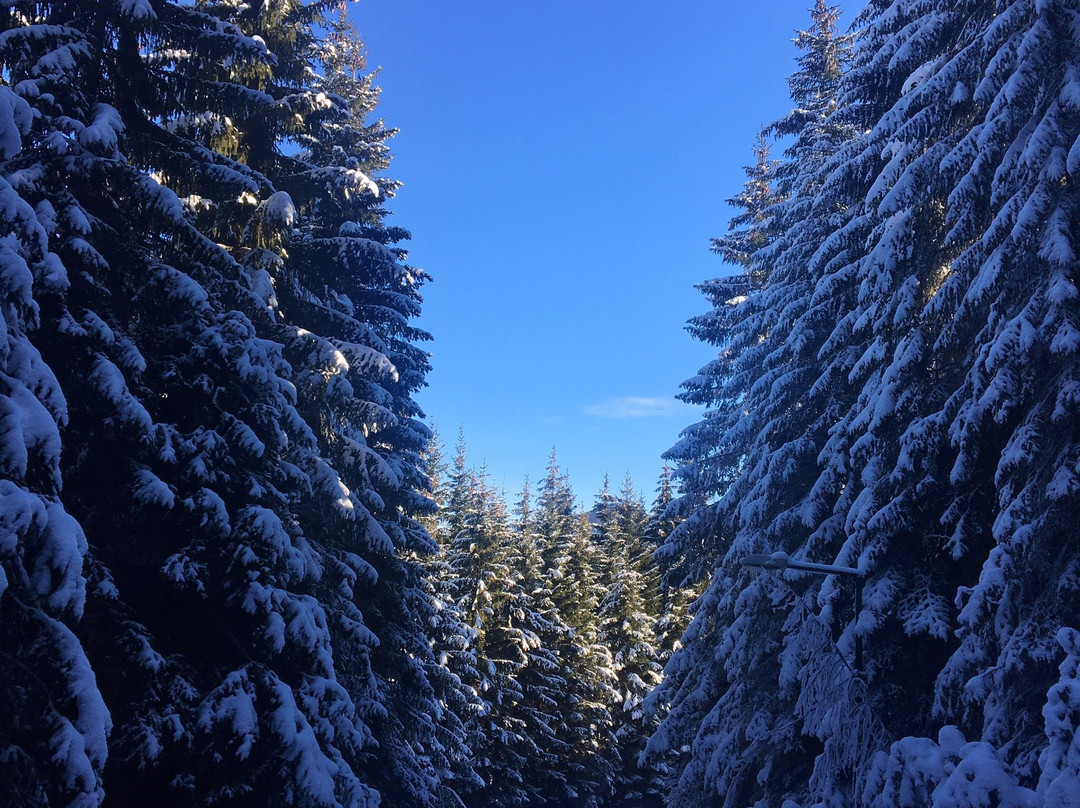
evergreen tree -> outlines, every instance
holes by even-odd
[[[453,547],[456,537],[464,531],[478,528],[476,504],[473,498],[476,481],[475,474],[468,466],[467,451],[463,425],[459,430],[454,454],[449,467],[442,510],[443,524],[441,532],[443,546],[449,550]]]
[[[427,477],[430,497],[437,510],[421,516],[420,520],[430,536],[441,546],[443,530],[443,517],[440,513],[447,503],[448,491],[447,474],[450,468],[444,460],[444,448],[437,428],[432,426],[431,435],[423,455],[424,470]]]
[[[540,491],[537,513],[537,526],[555,608],[569,629],[555,650],[568,674],[565,700],[557,714],[557,736],[565,745],[566,753],[560,765],[567,785],[565,798],[586,806],[606,796],[612,779],[610,764],[602,755],[611,745],[611,717],[608,709],[614,680],[610,651],[600,643],[598,634],[599,582],[596,572],[597,563],[587,514],[578,511],[568,477],[561,471],[553,450]]]
[[[1074,671],[1071,623],[1075,620],[1077,552],[1064,515],[1077,509],[1075,403],[1069,394],[1077,369],[1075,258],[1071,243],[1076,206],[1069,156],[1080,132],[1070,77],[1079,51],[1066,2],[870,3],[859,24],[865,31],[837,97],[861,133],[827,153],[799,159],[787,210],[802,213],[769,247],[770,282],[728,327],[748,338],[734,341],[727,377],[711,380],[721,439],[736,471],[694,521],[731,539],[657,699],[671,699],[672,710],[650,744],[655,751],[690,747],[671,804],[850,804],[852,792],[865,805],[1045,805],[1077,771],[1060,759],[1061,738],[1076,737],[1077,723],[1062,698]],[[834,577],[748,573],[736,563],[752,551],[856,567],[867,581],[863,610],[854,615],[847,582]],[[688,433],[679,451],[688,458],[717,457],[718,449]],[[849,667],[856,633],[867,647],[864,671]]]
[[[779,195],[784,198],[798,190],[797,178],[807,178],[809,165],[832,155],[842,143],[854,135],[853,125],[841,108],[837,95],[842,77],[852,64],[853,35],[839,33],[838,22],[841,12],[839,6],[829,6],[825,0],[815,0],[815,5],[810,11],[811,27],[798,31],[793,43],[803,53],[796,59],[799,69],[788,78],[790,96],[795,106],[788,114],[767,126],[764,133],[776,137],[792,137],[793,141],[783,154],[787,160],[777,166],[775,174]]]
[[[695,578],[712,581],[694,607],[694,619],[666,669],[666,679],[651,700],[655,708],[672,705],[660,729],[649,742],[652,753],[673,756],[679,779],[672,796],[675,805],[700,805],[704,794],[723,794],[726,805],[747,803],[760,782],[769,800],[791,793],[810,775],[793,764],[813,759],[814,737],[801,731],[801,718],[789,698],[800,674],[812,681],[832,681],[847,695],[859,684],[836,670],[840,655],[817,655],[814,668],[801,664],[802,646],[830,649],[818,621],[808,619],[802,588],[790,589],[767,578],[750,580],[733,564],[743,553],[793,548],[816,514],[829,512],[830,488],[813,490],[820,503],[808,508],[800,493],[813,485],[816,461],[834,424],[854,397],[847,380],[849,353],[841,349],[819,354],[823,333],[841,324],[852,297],[851,283],[820,284],[813,273],[834,269],[815,248],[852,216],[844,185],[821,181],[830,159],[840,160],[840,153],[803,159],[785,186],[790,196],[770,209],[775,225],[772,241],[751,257],[766,268],[768,282],[749,296],[723,279],[702,286],[714,309],[691,323],[693,334],[719,347],[719,357],[687,384],[686,399],[710,406],[702,422],[688,429],[668,455],[679,462],[681,493],[675,512],[685,517],[660,555],[667,560],[683,559]],[[786,635],[794,624],[804,629],[785,661],[776,657],[777,637]],[[691,746],[701,726],[711,722],[707,741]],[[866,712],[857,719],[849,715],[851,740]],[[724,647],[723,668],[716,665],[716,648]],[[836,521],[822,523],[819,533],[836,528]],[[811,115],[805,125],[816,128],[820,122]]]
[[[534,738],[535,729],[522,719],[521,706],[524,697],[517,676],[528,663],[526,652],[528,638],[511,620],[511,613],[519,596],[517,584],[507,557],[509,542],[508,518],[502,501],[488,487],[485,474],[474,479],[470,493],[475,515],[473,525],[455,538],[455,574],[459,584],[459,607],[465,620],[473,629],[479,678],[475,686],[485,707],[472,726],[476,773],[484,780],[484,786],[468,799],[469,806],[514,806],[527,804],[530,790],[527,773],[530,762],[539,757]]]
[[[753,262],[753,255],[770,242],[774,229],[770,208],[780,199],[773,186],[779,163],[771,158],[766,132],[762,131],[758,134],[753,151],[755,160],[753,165],[743,167],[748,178],[741,193],[726,201],[740,212],[729,219],[728,234],[712,239],[711,249],[722,256],[724,261],[743,270],[734,280],[729,279],[728,284],[739,284],[738,290],[742,295],[760,289],[769,276],[762,264]]]
[[[595,564],[595,549],[592,545],[587,516],[578,510],[568,476],[559,467],[554,449],[549,459],[546,477],[541,487],[538,504],[537,525],[544,547],[545,562],[552,580],[556,607],[565,621],[578,634],[595,635],[599,587],[594,574]]]
[[[459,609],[470,628],[476,673],[473,683],[484,705],[469,723],[476,771],[484,785],[464,799],[469,806],[503,806],[542,804],[551,794],[565,795],[564,778],[557,765],[564,743],[557,736],[551,711],[563,702],[566,685],[559,660],[550,644],[568,633],[554,610],[532,528],[530,500],[526,493],[520,505],[520,521],[512,526],[501,497],[491,490],[483,473],[477,475],[466,468],[463,442],[459,442],[451,478],[447,523],[460,527],[447,551]]]
[[[667,539],[679,524],[672,514],[676,497],[673,482],[673,472],[669,463],[665,461],[657,487],[657,496],[649,512],[644,536],[645,546],[654,548],[652,552],[657,564],[657,571],[660,581],[660,601],[657,611],[656,642],[660,652],[660,660],[663,665],[677,646],[688,624],[690,605],[701,592],[702,582],[686,578],[690,566],[688,558],[669,556]]]
[[[380,797],[434,805],[464,754],[452,726],[437,723],[454,681],[441,678],[425,630],[433,605],[416,556],[432,548],[416,518],[428,509],[419,455],[428,436],[409,397],[423,382],[427,356],[411,344],[424,336],[406,324],[418,311],[420,274],[389,246],[403,234],[383,227],[378,203],[393,183],[368,176],[385,163],[384,132],[355,122],[374,103],[370,92],[352,107],[330,84],[353,88],[328,60],[321,78],[313,60],[324,2],[190,5],[148,0],[140,2],[12,4],[4,9],[0,58],[8,84],[4,174],[42,226],[22,249],[34,266],[35,345],[44,363],[31,377],[64,447],[58,472],[26,489],[54,499],[53,529],[35,516],[31,528],[52,542],[37,564],[64,563],[48,628],[65,673],[49,693],[19,702],[11,731],[23,752],[4,756],[24,771],[38,771],[43,792],[97,803],[103,789],[113,804],[237,801],[311,805],[373,805]],[[62,512],[77,518],[88,541],[86,614],[77,629],[115,724],[103,773],[106,713],[74,640],[60,629],[80,612],[79,532]],[[43,734],[31,745],[19,734],[34,721],[61,731],[66,720],[66,753],[41,757]],[[44,426],[37,433],[45,469],[56,453]],[[78,698],[47,705],[78,679]],[[67,406],[50,393],[50,376],[66,392]]]
[[[664,566],[684,569],[684,581],[708,578],[725,550],[721,540],[731,532],[706,503],[728,491],[747,462],[744,446],[767,425],[749,412],[745,418],[742,403],[754,392],[758,368],[768,355],[767,336],[789,328],[790,307],[809,297],[818,303],[818,317],[829,318],[836,310],[823,295],[815,293],[809,273],[793,274],[775,288],[767,288],[777,261],[778,243],[788,247],[785,257],[791,267],[807,266],[817,259],[809,245],[822,241],[846,219],[847,203],[839,188],[824,188],[826,172],[821,165],[856,133],[848,108],[840,104],[837,93],[842,72],[851,62],[852,37],[837,32],[838,9],[818,0],[811,12],[811,28],[798,34],[793,43],[804,52],[798,59],[799,70],[788,79],[794,109],[759,133],[756,166],[746,168],[749,179],[742,193],[729,202],[743,211],[731,220],[731,233],[713,242],[713,249],[741,272],[698,285],[710,304],[710,311],[691,320],[688,328],[695,337],[718,348],[718,356],[685,384],[684,400],[709,407],[701,421],[684,430],[683,439],[666,454],[677,463],[676,476],[682,481],[681,494],[671,509],[685,525],[659,553]],[[766,135],[790,136],[795,140],[785,153],[786,162],[769,161]],[[780,365],[774,376],[788,380],[796,376]],[[818,215],[811,215],[811,204],[817,204]]]
[[[645,540],[655,547],[663,545],[667,538],[674,529],[677,523],[668,511],[669,506],[675,498],[674,482],[672,469],[670,463],[665,461],[662,467],[661,474],[656,487],[656,496],[648,514],[648,521],[645,532]]]
[[[571,632],[555,606],[550,580],[544,568],[540,538],[537,533],[530,486],[527,478],[515,509],[515,521],[511,538],[509,559],[520,581],[520,591],[511,617],[530,639],[526,652],[528,662],[517,675],[522,691],[522,708],[533,731],[538,754],[529,781],[532,786],[530,805],[558,804],[567,792],[567,774],[560,765],[569,752],[566,740],[559,736],[560,708],[567,703],[568,680],[575,672],[566,668],[557,652]]]
[[[435,550],[418,520],[429,506],[420,455],[431,437],[416,419],[420,412],[410,395],[421,386],[428,366],[426,353],[413,343],[429,337],[408,323],[419,313],[419,287],[427,276],[404,263],[406,253],[394,245],[408,234],[384,225],[382,202],[397,185],[378,174],[388,163],[387,139],[392,133],[379,122],[366,122],[379,94],[366,70],[362,42],[342,12],[332,24],[325,47],[319,50],[324,79],[313,91],[283,93],[280,104],[290,116],[306,113],[306,125],[285,130],[304,149],[294,156],[277,155],[273,167],[265,167],[298,220],[280,234],[286,250],[282,261],[255,249],[246,258],[254,273],[267,272],[275,293],[268,305],[284,328],[272,332],[287,345],[295,382],[306,405],[303,415],[321,440],[320,453],[338,474],[324,476],[329,488],[345,486],[354,496],[347,518],[356,525],[353,535],[327,523],[323,551],[347,564],[348,554],[364,556],[378,574],[362,601],[367,623],[380,640],[375,650],[375,674],[386,713],[375,729],[379,761],[371,775],[385,799],[435,800],[461,766],[465,752],[453,712],[447,713],[455,728],[438,725],[438,703],[463,702],[463,694],[436,691],[457,686],[431,653],[427,632],[437,618],[419,558]],[[269,203],[261,234],[267,236]]]
[[[601,491],[597,493],[595,503],[590,514],[590,521],[593,525],[593,539],[603,555],[609,551],[609,544],[615,540],[614,527],[618,503],[615,496],[611,491],[610,475],[606,472],[603,478]]]
[[[457,583],[454,571],[449,561],[444,511],[420,518],[439,548],[436,554],[421,558],[425,574],[425,588],[431,607],[427,624],[435,666],[429,671],[443,713],[436,725],[436,741],[448,755],[451,771],[442,778],[439,804],[459,805],[466,794],[483,786],[483,781],[473,768],[471,745],[464,743],[470,727],[484,707],[472,683],[479,682],[473,632],[464,623],[457,601]],[[442,448],[439,442],[437,430],[433,429],[424,459],[434,501],[441,509],[446,501],[448,490],[444,478],[448,468],[442,461]]]
[[[258,174],[230,161],[211,166],[211,157],[163,126],[193,87],[190,63],[233,53],[233,64],[256,72],[270,64],[265,46],[192,7],[167,7],[160,16],[149,3],[16,5],[5,12],[4,74],[37,114],[24,140],[23,164],[8,167],[25,178],[23,192],[46,221],[52,287],[43,282],[38,349],[68,395],[67,422],[62,434],[65,509],[80,520],[89,542],[91,589],[80,633],[95,669],[111,673],[98,681],[115,723],[103,789],[122,803],[130,786],[147,799],[187,791],[212,799],[239,793],[295,793],[302,781],[316,802],[362,804],[370,794],[350,768],[364,742],[362,726],[344,727],[333,745],[321,746],[310,726],[323,708],[351,712],[352,706],[319,655],[329,647],[323,618],[303,590],[317,575],[311,548],[292,526],[284,492],[301,481],[282,457],[288,440],[304,446],[307,436],[292,405],[279,349],[255,336],[242,274],[234,259],[194,227],[177,195],[161,182],[184,159],[196,184],[216,168],[217,191],[233,197],[269,190]],[[187,62],[161,73],[155,59],[169,48]],[[222,81],[217,101],[232,112],[237,85]],[[242,707],[256,696],[270,707],[258,721]],[[194,535],[203,548],[197,559],[177,553]],[[246,759],[241,772],[229,772],[217,761]],[[238,231],[245,223],[242,210],[225,211]]]
[[[34,343],[49,299],[61,295],[67,283],[59,256],[49,249],[49,209],[41,206],[36,183],[20,183],[16,177],[35,162],[33,132],[42,123],[27,100],[4,84],[0,91],[0,214],[7,228],[0,245],[0,263],[3,327],[0,343],[0,605],[0,749],[0,792],[14,805],[98,805],[103,797],[102,776],[111,721],[84,650],[73,631],[85,608],[87,543],[80,525],[64,507],[61,467],[61,430],[68,421],[68,406],[59,383]],[[62,70],[42,80],[45,86],[71,77]]]
[[[609,706],[613,721],[613,746],[611,752],[614,768],[613,799],[620,806],[657,806],[662,804],[663,782],[653,767],[639,767],[638,761],[651,727],[643,707],[644,698],[662,679],[659,649],[654,644],[659,594],[659,582],[656,567],[642,542],[647,522],[647,513],[628,474],[618,497],[610,497],[606,478],[601,500],[612,500],[600,515],[597,530],[606,553],[608,569],[604,581],[605,594],[600,603],[600,642],[610,650],[615,678],[612,701]]]

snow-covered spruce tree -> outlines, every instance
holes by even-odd
[[[690,580],[712,580],[694,606],[694,619],[665,670],[665,680],[649,699],[654,709],[670,711],[648,745],[651,754],[671,757],[677,774],[671,799],[675,805],[705,805],[719,798],[729,806],[749,804],[756,790],[772,801],[796,792],[807,777],[818,739],[803,733],[796,707],[797,681],[792,672],[820,673],[796,664],[781,665],[778,640],[790,626],[816,634],[807,639],[827,651],[816,660],[824,668],[843,666],[843,658],[829,649],[828,630],[806,619],[801,593],[767,579],[754,580],[734,564],[744,553],[780,549],[795,551],[815,514],[828,514],[833,489],[815,489],[816,458],[852,394],[847,388],[850,350],[843,343],[820,355],[821,344],[851,306],[852,283],[816,283],[815,274],[834,269],[814,251],[849,215],[842,185],[820,183],[816,173],[826,171],[824,155],[802,166],[803,175],[789,180],[788,198],[770,206],[771,239],[750,258],[766,282],[756,290],[745,276],[711,281],[701,287],[714,309],[691,321],[691,332],[718,347],[718,357],[685,384],[687,400],[709,406],[701,422],[684,431],[680,443],[670,451],[681,487],[673,510],[685,518],[657,554],[662,563],[677,562],[690,571]],[[798,188],[805,187],[822,212],[816,217],[806,217]],[[801,504],[807,490],[826,503],[811,510]]]
[[[673,530],[677,523],[668,511],[668,507],[675,498],[673,473],[670,463],[665,460],[655,489],[656,496],[649,511],[644,539],[655,547],[662,545]]]
[[[373,805],[380,776],[424,805],[441,799],[446,757],[459,742],[429,732],[438,702],[426,674],[434,672],[422,620],[430,602],[413,565],[397,559],[428,547],[411,514],[422,509],[418,451],[427,432],[414,426],[408,392],[420,384],[425,363],[404,345],[415,335],[395,325],[380,333],[381,301],[353,316],[388,344],[400,386],[376,396],[385,415],[364,457],[373,485],[332,451],[360,420],[325,424],[294,405],[307,367],[285,363],[280,346],[284,315],[267,293],[270,270],[283,264],[290,224],[313,197],[288,198],[273,185],[326,167],[326,199],[340,192],[341,167],[281,153],[284,139],[353,113],[345,103],[319,96],[311,57],[320,4],[187,5],[149,2],[18,4],[6,8],[1,49],[5,78],[34,112],[19,162],[6,169],[36,213],[57,261],[40,278],[40,325],[33,339],[68,395],[68,425],[63,431],[64,507],[81,521],[89,540],[91,581],[86,616],[78,628],[115,721],[104,785],[113,804],[236,801],[314,805]],[[85,757],[100,767],[94,722],[77,718],[86,731]],[[74,769],[59,788],[84,788],[85,772]],[[379,187],[352,165],[352,186]],[[417,274],[390,270],[399,285]],[[386,655],[372,665],[371,650],[378,645]],[[372,609],[364,588],[377,583]]]
[[[639,766],[638,759],[652,728],[643,707],[644,698],[662,679],[660,652],[655,644],[657,615],[659,604],[659,580],[655,564],[642,542],[648,519],[644,505],[635,492],[628,474],[617,497],[610,496],[607,479],[598,500],[595,540],[605,560],[606,568],[601,579],[604,591],[599,608],[599,641],[610,651],[615,680],[609,709],[613,724],[613,743],[609,754],[613,763],[613,802],[625,806],[658,806],[663,804],[664,788],[658,771],[651,765]]]
[[[441,550],[440,555],[446,565],[445,580],[446,592],[464,621],[470,647],[476,642],[474,621],[464,615],[473,611],[477,562],[473,551],[475,543],[473,537],[484,529],[485,507],[489,493],[481,490],[477,473],[469,465],[463,427],[459,432],[454,455],[449,469],[444,504],[440,512],[441,525],[438,535]]]
[[[628,472],[624,478],[618,497],[617,515],[621,526],[621,531],[627,538],[627,557],[631,568],[640,578],[640,583],[635,586],[641,596],[643,609],[649,614],[656,615],[660,610],[660,596],[659,571],[651,552],[653,548],[648,541],[647,536],[652,520],[641,495],[636,489],[632,478]]]
[[[1077,729],[1055,669],[1065,653],[1073,654],[1072,634],[1058,630],[1077,618],[1080,561],[1069,515],[1078,512],[1077,339],[1075,143],[1080,135],[1075,8],[1062,2],[882,2],[866,9],[855,63],[839,92],[863,134],[801,171],[793,193],[805,216],[765,251],[773,272],[757,300],[778,312],[770,329],[753,328],[760,355],[744,347],[731,367],[749,373],[739,402],[713,404],[742,413],[745,461],[708,516],[734,537],[681,650],[669,665],[673,709],[653,745],[694,744],[673,803],[743,805],[762,799],[810,805],[849,803],[853,789],[864,804],[887,805],[889,792],[914,805],[1042,805],[1072,774],[1059,755]],[[737,558],[761,550],[856,566],[867,576],[865,609],[853,620],[842,580],[738,573]],[[867,644],[867,668],[859,675],[847,668],[855,631]]]
[[[782,198],[799,189],[799,182],[806,179],[805,167],[833,154],[840,145],[855,134],[851,122],[845,115],[835,115],[839,108],[837,93],[842,77],[851,65],[854,36],[839,32],[840,7],[827,5],[826,0],[817,0],[810,12],[811,26],[806,30],[799,30],[792,42],[802,52],[796,59],[799,69],[788,78],[790,96],[795,106],[789,113],[766,127],[764,134],[774,137],[792,137],[792,142],[784,151],[785,161],[776,164],[774,174],[777,197]],[[807,197],[806,189],[802,188],[801,197]]]
[[[600,550],[604,565],[600,581],[602,594],[599,610],[599,638],[612,652],[619,684],[616,702],[621,709],[638,709],[641,698],[659,679],[659,670],[655,669],[654,618],[658,611],[659,585],[656,567],[642,540],[646,527],[648,515],[628,475],[618,495],[610,495],[605,478],[605,486],[598,498],[598,506],[595,510],[594,542]]]
[[[820,238],[833,225],[808,215],[808,206],[821,189],[817,169],[855,131],[835,99],[841,69],[850,62],[851,38],[836,31],[837,10],[819,0],[811,12],[811,29],[799,32],[793,43],[804,52],[797,60],[800,69],[788,80],[794,109],[758,134],[755,165],[744,168],[748,178],[741,193],[728,202],[739,212],[730,220],[729,233],[712,241],[712,249],[739,271],[698,285],[710,304],[710,311],[691,320],[688,329],[697,338],[718,348],[718,356],[684,384],[686,401],[709,406],[701,422],[686,429],[679,444],[667,454],[676,464],[681,493],[672,506],[672,513],[691,522],[658,551],[662,567],[679,571],[686,584],[708,577],[716,566],[718,547],[706,537],[723,535],[705,502],[727,490],[746,461],[743,452],[757,422],[744,416],[740,406],[754,383],[757,365],[768,354],[764,338],[778,327],[783,329],[788,305],[797,305],[812,293],[809,274],[795,275],[765,294],[759,294],[768,284],[775,261],[772,247],[780,235],[798,228],[801,239]],[[795,142],[785,151],[786,162],[770,160],[766,134],[792,136]],[[843,202],[829,202],[836,213],[843,213]],[[808,263],[811,254],[805,251],[797,260]],[[783,243],[799,244],[791,237]]]
[[[441,436],[437,427],[433,424],[431,430],[431,435],[422,454],[425,474],[428,480],[429,495],[436,509],[421,516],[420,520],[431,538],[439,545],[443,536],[443,518],[439,511],[445,506],[448,493],[447,475],[449,467],[445,460],[445,448],[441,440]]]
[[[449,732],[461,738],[467,738],[469,727],[483,711],[483,704],[471,684],[479,681],[474,644],[474,635],[464,623],[458,606],[456,584],[453,569],[447,557],[450,539],[446,527],[446,510],[421,517],[421,521],[438,546],[438,552],[423,559],[428,597],[433,608],[427,622],[427,631],[438,666],[428,671],[434,687],[442,701],[442,708],[450,713],[441,717],[436,726],[439,733]],[[437,431],[434,427],[424,458],[432,499],[442,509],[449,495],[449,485],[446,480],[448,467],[442,460],[443,452]],[[468,792],[484,785],[474,770],[471,746],[462,746],[459,739],[453,746],[466,755],[463,760],[452,759],[455,764],[452,776],[445,779],[445,785],[452,792],[443,795],[456,803]],[[458,455],[464,464],[464,445]]]
[[[657,573],[659,577],[660,599],[656,612],[656,643],[659,650],[661,665],[665,665],[673,650],[677,647],[689,621],[689,607],[701,592],[702,584],[700,580],[686,580],[687,566],[679,563],[682,559],[657,552],[659,548],[665,547],[668,537],[679,523],[673,515],[675,496],[672,467],[665,460],[656,489],[657,495],[649,512],[644,535],[645,547],[650,548],[657,565]]]
[[[438,610],[420,557],[436,551],[419,520],[430,508],[422,456],[431,437],[411,396],[423,385],[429,357],[416,343],[430,338],[410,323],[420,312],[419,288],[427,275],[405,264],[406,254],[397,244],[409,234],[386,225],[383,202],[398,185],[380,174],[388,163],[387,130],[380,120],[369,121],[379,95],[365,64],[362,41],[342,11],[316,51],[324,77],[312,87],[285,88],[278,94],[286,121],[302,118],[306,126],[286,125],[282,132],[304,148],[294,156],[278,154],[274,166],[264,169],[295,209],[296,222],[282,228],[283,260],[263,251],[249,254],[245,262],[257,278],[264,272],[274,287],[266,306],[279,318],[271,332],[281,335],[303,405],[302,412],[320,440],[317,462],[325,458],[337,474],[323,478],[328,491],[344,484],[353,499],[343,525],[329,509],[316,525],[325,552],[345,568],[358,553],[378,576],[350,601],[379,640],[372,665],[385,715],[372,727],[378,747],[371,778],[386,799],[414,802],[455,801],[447,787],[465,790],[471,780],[459,714],[440,705],[467,705],[468,693],[431,652],[428,634],[433,623],[453,617]]]
[[[877,90],[894,104],[868,138],[859,156],[889,182],[871,186],[866,200],[876,203],[882,242],[914,257],[913,265],[889,264],[860,290],[866,331],[887,350],[868,367],[852,455],[865,469],[865,518],[901,522],[927,549],[932,563],[905,570],[879,608],[900,607],[905,635],[947,637],[946,660],[925,696],[933,722],[956,724],[968,738],[994,746],[1011,777],[1033,786],[1046,740],[1040,710],[1064,649],[1054,639],[1062,625],[1077,625],[1080,554],[1071,525],[1080,494],[1076,465],[1080,452],[1074,393],[1080,372],[1075,240],[1079,194],[1072,179],[1079,159],[1080,101],[1075,93],[1080,52],[1075,9],[1070,3],[1012,2],[988,9],[974,3],[940,14],[909,13],[905,31],[886,15],[873,17],[860,79],[887,57],[908,72],[896,99]],[[895,557],[895,539],[870,532],[863,554]],[[938,45],[915,65],[908,37]],[[948,496],[928,503],[917,500],[946,481]],[[909,329],[894,336],[884,322],[907,319]],[[927,119],[935,121],[927,137],[916,137]],[[866,153],[879,148],[875,164]]]
[[[0,300],[2,304],[0,347],[0,682],[0,794],[12,806],[98,806],[103,796],[101,782],[111,721],[83,649],[72,630],[85,605],[87,543],[79,523],[66,511],[62,498],[60,429],[67,423],[68,406],[56,378],[35,344],[43,307],[67,290],[67,271],[49,244],[50,208],[40,206],[39,186],[44,170],[36,155],[35,126],[42,125],[30,104],[7,84],[0,85],[0,219],[4,224],[0,248]],[[2,34],[10,44],[18,27],[10,9],[2,10]],[[58,64],[48,78],[57,83],[71,76]],[[71,44],[78,45],[78,34],[70,32]]]
[[[767,267],[760,263],[754,265],[752,256],[770,241],[774,227],[769,208],[781,199],[774,188],[774,176],[781,163],[771,158],[771,149],[765,131],[758,134],[753,150],[754,164],[743,167],[747,179],[741,192],[728,200],[728,204],[740,211],[729,220],[728,234],[712,239],[711,249],[722,256],[725,262],[745,269],[735,278],[744,286],[739,290],[745,295],[762,288],[768,278]]]
[[[743,167],[748,178],[741,193],[727,201],[739,211],[730,221],[728,234],[712,240],[711,249],[739,271],[732,275],[709,280],[696,287],[707,297],[712,310],[691,320],[687,329],[697,338],[718,347],[718,356],[683,385],[685,401],[708,406],[702,420],[684,430],[681,442],[664,456],[678,464],[673,476],[679,480],[680,494],[665,507],[666,518],[679,522],[690,521],[681,530],[668,534],[655,552],[666,581],[677,588],[687,588],[709,577],[721,553],[713,537],[718,534],[711,510],[703,507],[717,492],[727,489],[744,459],[739,441],[725,441],[725,437],[740,421],[738,411],[731,411],[742,399],[750,377],[733,364],[744,351],[761,351],[756,335],[768,332],[775,318],[772,310],[762,307],[759,293],[768,281],[772,266],[758,257],[778,231],[774,212],[781,199],[772,185],[778,163],[772,159],[764,133],[759,133],[755,149],[755,165]],[[718,407],[722,400],[729,408]]]
[[[599,589],[597,551],[592,542],[588,516],[578,510],[568,476],[560,469],[554,449],[538,496],[536,528],[556,610],[569,629],[555,650],[567,673],[566,697],[554,715],[557,721],[557,737],[565,743],[565,754],[558,765],[565,778],[567,792],[561,799],[575,804],[588,805],[607,796],[612,782],[612,766],[604,754],[612,745],[612,720],[607,706],[611,701],[614,676],[610,652],[598,640]]]
[[[510,557],[511,540],[509,519],[501,497],[489,487],[485,474],[465,470],[463,447],[460,442],[453,469],[450,500],[460,512],[448,509],[448,523],[461,525],[448,546],[448,561],[458,609],[470,633],[475,656],[475,678],[469,682],[477,692],[483,707],[467,723],[474,768],[483,785],[463,798],[470,808],[484,806],[520,806],[530,804],[538,783],[529,775],[542,756],[535,739],[551,731],[536,722],[524,703],[524,694],[517,676],[530,664],[529,649],[537,645],[537,638],[521,626],[516,614],[523,600],[520,579]]]
[[[150,170],[154,154],[184,153],[160,121],[179,106],[184,87],[181,73],[156,74],[141,46],[162,46],[212,61],[229,51],[238,65],[267,63],[265,46],[193,9],[164,4],[60,3],[7,5],[0,48],[4,78],[33,113],[19,153],[4,172],[35,210],[53,259],[42,265],[34,290],[41,316],[33,342],[63,388],[68,407],[61,434],[64,509],[80,520],[90,545],[90,584],[85,618],[78,628],[115,721],[103,787],[115,804],[124,804],[129,786],[141,799],[163,803],[185,790],[209,799],[239,790],[287,792],[308,781],[313,793],[364,794],[334,750],[307,744],[311,729],[304,716],[290,728],[280,719],[298,711],[294,691],[254,661],[281,636],[274,623],[255,620],[235,590],[224,590],[230,563],[245,564],[242,546],[262,546],[263,578],[249,582],[283,594],[282,604],[296,605],[312,561],[302,540],[284,532],[278,491],[290,481],[276,454],[297,422],[275,347],[255,338],[249,319],[240,312],[247,299],[238,264],[193,226],[177,197]],[[40,768],[40,787],[51,796],[86,788],[87,768],[74,765],[82,755],[100,766],[104,753],[96,737],[102,722],[75,718],[80,733],[52,752],[54,763],[72,763],[57,781]],[[258,690],[267,703],[262,743],[254,745],[252,715],[233,711],[227,733],[199,721],[232,692],[246,697]],[[212,169],[220,189],[234,196],[264,189],[258,178],[224,160],[211,167],[204,153],[189,159],[195,173]],[[67,648],[58,660],[81,678],[81,698],[63,708],[66,713],[93,702],[92,678]],[[194,535],[215,548],[205,567],[189,566],[172,554]],[[249,763],[241,773],[227,775],[212,756],[240,751]],[[176,583],[182,578],[202,590],[189,609]],[[186,670],[178,660],[189,650],[201,664]],[[237,631],[249,638],[250,654],[234,645]],[[59,583],[78,573],[74,556]],[[52,551],[62,552],[61,533],[54,533]],[[66,607],[58,594],[52,609]]]
[[[570,633],[555,605],[551,581],[545,570],[529,482],[527,478],[515,508],[508,562],[512,565],[520,582],[518,600],[513,606],[512,618],[533,640],[526,649],[528,664],[516,675],[522,691],[521,711],[528,714],[529,725],[535,727],[533,739],[537,748],[536,768],[531,770],[529,781],[533,788],[532,805],[559,804],[567,793],[566,772],[559,766],[569,751],[567,741],[559,735],[560,707],[567,704],[568,680],[573,674],[558,657],[557,651]]]

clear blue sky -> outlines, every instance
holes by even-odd
[[[729,271],[708,249],[710,237],[723,233],[732,210],[724,201],[740,190],[758,128],[790,109],[785,78],[794,70],[794,30],[807,27],[812,0],[646,2],[595,0],[360,0],[350,6],[383,89],[380,113],[398,133],[390,175],[405,183],[392,205],[394,223],[413,231],[409,261],[432,275],[419,325],[432,333],[433,372],[419,400],[450,450],[463,423],[472,464],[486,461],[491,477],[515,499],[526,473],[540,480],[553,446],[582,503],[591,504],[606,471],[617,489],[627,471],[651,504],[664,452],[698,416],[695,410],[674,400],[680,384],[708,360],[712,352],[683,331],[686,320],[706,309],[694,284]]]

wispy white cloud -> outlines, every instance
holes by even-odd
[[[584,413],[598,417],[618,419],[633,418],[668,417],[685,413],[688,406],[672,398],[660,397],[646,397],[624,396],[584,407]]]

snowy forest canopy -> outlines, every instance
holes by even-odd
[[[320,808],[578,806],[773,808],[1078,808],[1080,804],[1080,266],[1080,10],[1074,0],[871,0],[847,33],[837,30],[838,10],[818,0],[797,36],[790,109],[760,133],[729,230],[712,241],[725,266],[700,286],[709,306],[689,327],[717,353],[683,388],[705,414],[677,437],[650,508],[627,482],[583,512],[553,454],[545,478],[509,505],[458,444],[451,459],[412,397],[426,383],[429,335],[417,327],[426,273],[408,264],[406,231],[388,224],[390,137],[357,30],[332,0],[64,0],[0,5],[0,300],[0,804],[18,806],[316,806]],[[855,575],[808,573],[805,564],[841,566]]]

